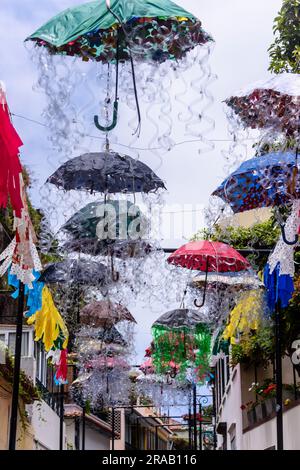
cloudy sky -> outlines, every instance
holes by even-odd
[[[196,226],[203,224],[202,213],[196,211],[207,203],[210,194],[221,181],[224,174],[224,163],[222,154],[229,146],[227,130],[223,100],[235,91],[252,82],[269,77],[267,48],[272,41],[272,22],[281,5],[281,0],[254,0],[250,1],[232,0],[178,0],[181,6],[190,11],[202,20],[203,26],[215,39],[215,45],[209,61],[212,74],[216,74],[218,78],[211,85],[209,89],[213,97],[213,104],[208,113],[215,123],[215,128],[207,138],[216,141],[212,151],[203,153],[198,151],[201,146],[196,143],[176,147],[165,155],[159,169],[159,174],[166,182],[169,191],[166,197],[167,211],[186,210],[188,214],[193,213],[193,217],[197,217]],[[83,2],[78,0],[0,0],[0,52],[1,60],[0,79],[6,83],[8,100],[12,112],[46,124],[42,116],[42,112],[46,105],[45,96],[41,93],[33,90],[33,85],[37,79],[37,71],[23,43],[24,39],[50,18],[63,9]],[[21,156],[24,163],[32,170],[38,189],[55,168],[55,155],[51,166],[49,159],[53,154],[49,140],[47,128],[14,116],[14,123],[24,142]],[[157,313],[144,311],[137,314],[144,315],[143,324],[140,328],[138,346],[139,354],[149,342],[149,327],[161,308],[157,304]],[[186,230],[180,226],[181,233],[168,243],[178,244],[184,237],[192,236],[193,228]],[[33,189],[33,198],[36,206],[44,205],[39,196],[40,192]],[[142,151],[140,157],[151,165],[152,153]],[[137,145],[142,148],[145,143],[141,140]],[[120,134],[124,140],[126,135],[120,129]],[[153,168],[157,166],[153,160]]]

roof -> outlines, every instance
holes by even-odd
[[[86,421],[107,433],[111,433],[112,431],[111,425],[103,420],[92,414],[87,414],[86,412],[85,417]],[[64,407],[64,414],[65,418],[71,418],[82,417],[83,411],[81,407],[76,404],[65,404]]]

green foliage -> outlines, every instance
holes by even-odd
[[[244,335],[238,344],[232,345],[231,357],[232,365],[235,365],[239,363],[252,364],[266,364],[274,357],[275,347],[273,326],[265,325],[258,330],[253,332],[249,335]]]
[[[300,0],[283,0],[283,4],[282,7],[274,21],[273,31],[275,36],[275,40],[269,48],[270,59],[271,59],[269,68],[270,72],[279,73],[287,72],[300,73]]]

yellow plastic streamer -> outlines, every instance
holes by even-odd
[[[35,332],[35,341],[42,340],[46,351],[48,351],[55,346],[54,344],[61,332],[65,339],[63,345],[63,349],[67,348],[68,340],[68,331],[63,319],[55,306],[51,293],[48,287],[44,286],[42,293],[42,308],[29,318],[27,322],[29,325],[34,324]]]
[[[252,330],[257,330],[260,324],[260,313],[262,309],[262,292],[259,290],[253,290],[242,294],[239,302],[230,314],[229,321],[223,333],[223,338],[230,341],[231,344],[236,344],[239,335],[248,333]]]

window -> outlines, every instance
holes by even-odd
[[[8,348],[11,355],[15,355],[15,348],[16,334],[15,330],[7,330],[1,329],[0,338],[1,342],[2,340]],[[22,332],[22,337],[21,356],[23,357],[27,357],[32,355],[32,332],[31,330],[27,331],[26,330]]]
[[[23,331],[22,336],[21,355],[22,357],[29,356],[29,332],[24,332]],[[14,355],[15,351],[16,333],[12,332],[8,332],[8,347],[11,354]]]
[[[36,361],[36,377],[45,387],[47,384],[47,361],[46,356],[47,354],[42,343],[38,342],[35,342],[34,347],[34,353]]]

